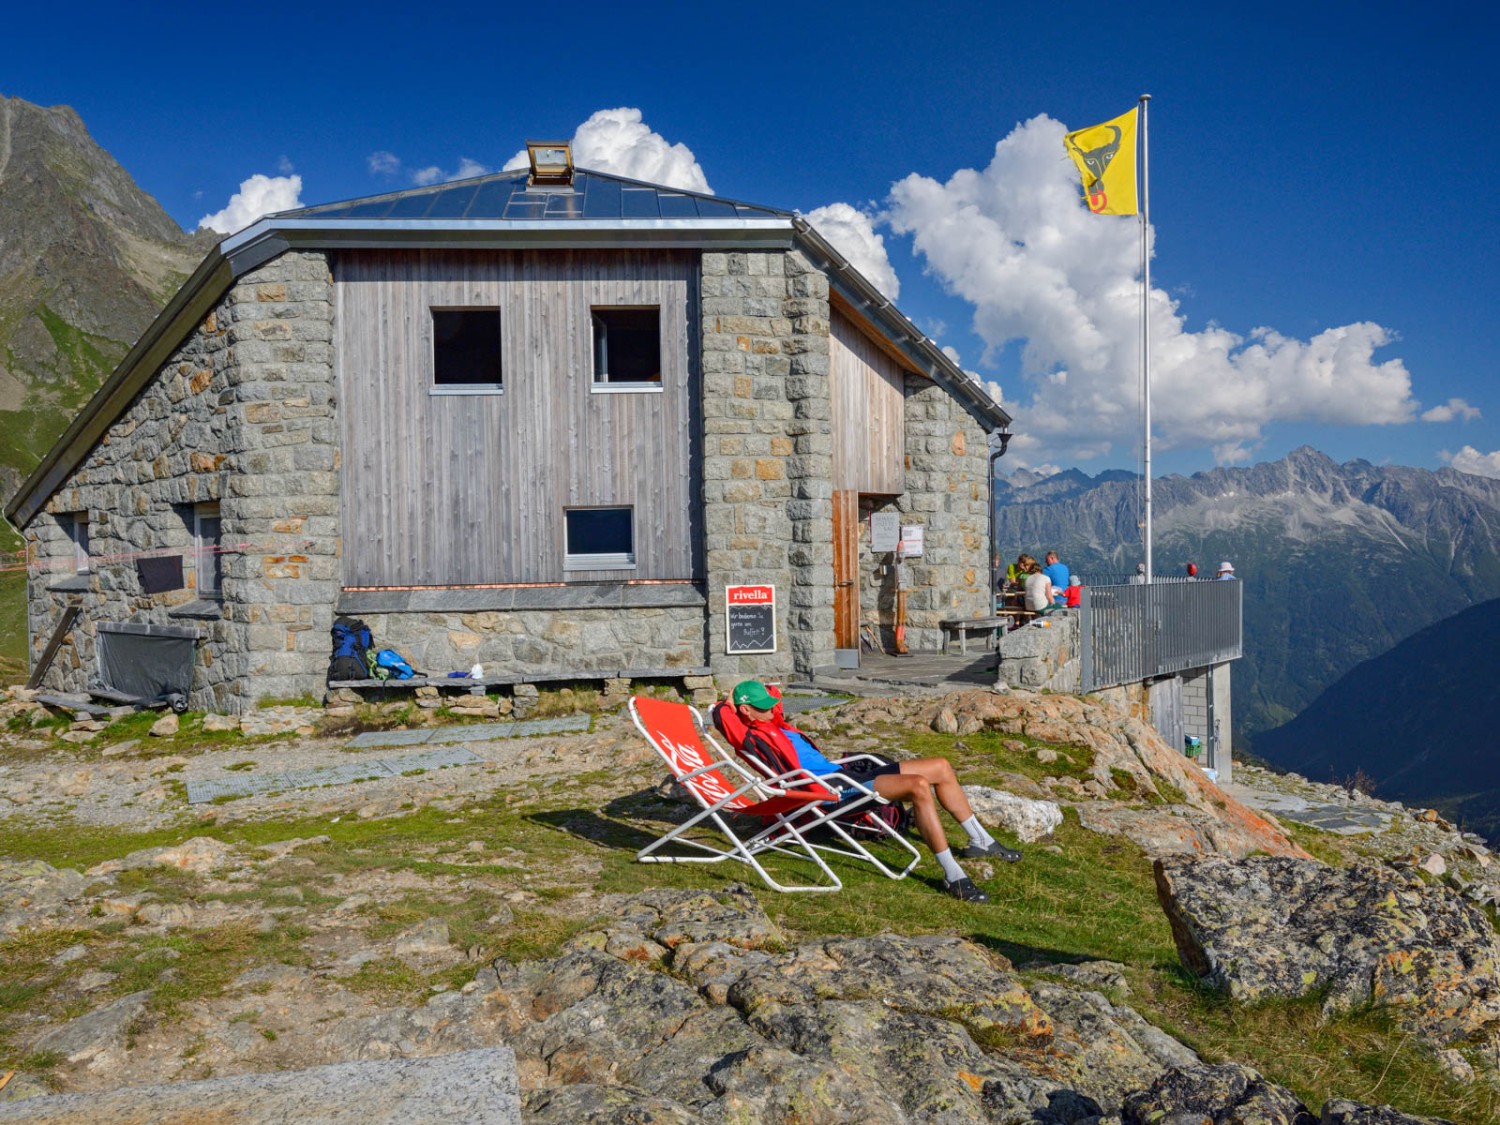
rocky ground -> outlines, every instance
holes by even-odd
[[[858,700],[798,720],[841,749],[951,755],[967,780],[996,795],[975,804],[1030,852],[1020,869],[972,868],[1008,906],[959,908],[917,877],[902,885],[854,881],[838,896],[778,896],[732,884],[744,871],[640,867],[634,850],[686,814],[666,793],[658,761],[620,712],[598,713],[588,733],[464,743],[480,762],[417,774],[189,806],[187,781],[357,762],[347,719],[293,707],[254,716],[244,729],[215,730],[194,716],[150,734],[151,719],[66,727],[22,698],[0,708],[0,974],[0,1072],[16,1071],[0,1098],[306,1067],[327,1062],[440,1054],[503,1042],[516,1049],[530,1117],[543,1121],[838,1121],[848,1105],[869,1121],[1084,1121],[1115,1113],[1177,1068],[1200,1069],[1198,1053],[1130,1007],[1131,967],[1086,952],[1109,949],[1120,920],[1102,912],[1064,954],[1027,935],[1030,895],[1098,863],[1134,893],[1150,894],[1149,856],[1256,856],[1358,855],[1482,903],[1493,900],[1489,850],[1426,812],[1381,805],[1391,824],[1376,835],[1344,838],[1276,824],[1215,787],[1136,719],[1067,696],[967,691],[946,696]],[[390,707],[362,720],[398,724],[451,718]],[[1161,912],[1138,924],[1171,949]],[[1376,803],[1342,790],[1313,793],[1329,802]],[[626,1105],[650,1105],[655,1116],[625,1117]],[[1286,782],[1250,774],[1260,793]],[[1238,1099],[1259,1079],[1238,1077]]]

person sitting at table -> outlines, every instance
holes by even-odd
[[[1052,585],[1054,600],[1057,604],[1062,604],[1065,595],[1065,591],[1069,584],[1070,572],[1066,564],[1061,563],[1057,552],[1053,550],[1046,553],[1043,569]]]
[[[1025,608],[1029,611],[1039,613],[1047,612],[1053,605],[1053,595],[1050,581],[1040,565],[1033,558],[1029,565],[1025,582]]]
[[[1024,585],[1028,572],[1028,567],[1036,561],[1030,554],[1022,553],[1018,557],[1015,563],[1010,565],[1007,570],[1007,577],[1010,584],[1018,587]]]

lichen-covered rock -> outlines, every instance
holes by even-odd
[[[608,1120],[621,1096],[601,1087],[623,1086],[640,1093],[654,1120],[774,1123],[1072,1121],[1118,1107],[1124,1094],[1170,1066],[1195,1066],[1197,1056],[1131,1011],[1067,984],[1025,984],[1004,958],[960,938],[941,936],[826,939],[790,947],[745,888],[714,894],[659,890],[626,900],[603,929],[581,935],[554,961],[497,966],[482,1002],[513,1049],[537,1120]],[[570,1086],[599,1088],[542,1095]]]
[[[1207,982],[1241,1001],[1296,997],[1326,990],[1325,1011],[1338,1012],[1368,1002],[1399,1007],[1404,1024],[1441,1046],[1500,1030],[1500,956],[1494,931],[1480,912],[1444,885],[1429,885],[1386,868],[1358,864],[1344,869],[1282,857],[1253,857],[1245,859],[1166,859],[1155,862],[1157,890],[1183,963]]]
[[[1157,1078],[1149,1088],[1126,1096],[1121,1115],[1126,1125],[1264,1125],[1318,1125],[1318,1120],[1288,1089],[1268,1082],[1254,1070],[1234,1064],[1223,1064],[1171,1070]]]
[[[1387,1105],[1369,1106],[1342,1099],[1336,1099],[1325,1103],[1318,1125],[1454,1125],[1445,1119],[1410,1116],[1400,1112]]]

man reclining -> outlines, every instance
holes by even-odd
[[[830,762],[805,734],[786,722],[779,711],[780,701],[761,681],[747,680],[734,687],[731,697],[733,712],[744,726],[743,733],[730,729],[732,716],[723,715],[724,703],[716,709],[715,721],[727,738],[776,774],[798,767],[820,777],[839,771],[887,800],[911,804],[917,829],[943,870],[945,891],[954,897],[968,902],[988,902],[988,895],[973,883],[953,856],[936,811],[939,804],[959,822],[970,842],[959,854],[966,859],[991,858],[1016,863],[1023,855],[995,841],[978,821],[947,759],[933,758],[883,763],[867,758],[840,763]]]

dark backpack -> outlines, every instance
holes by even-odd
[[[328,681],[362,680],[369,678],[367,655],[374,643],[370,628],[361,620],[342,616],[336,619],[331,629],[332,655],[328,672]]]

